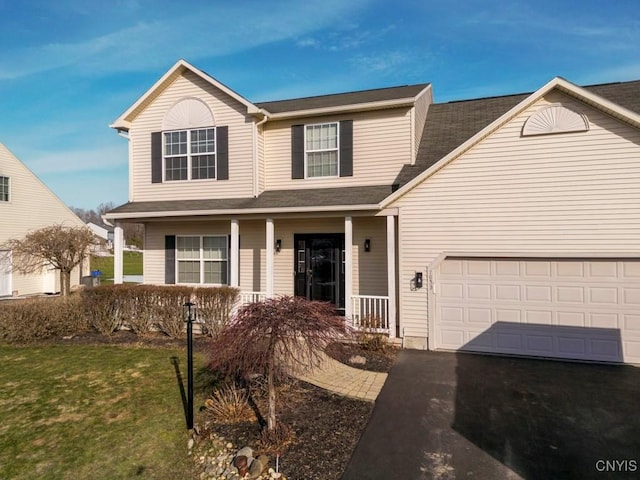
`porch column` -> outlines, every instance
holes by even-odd
[[[115,222],[114,233],[114,284],[123,284],[123,254],[124,242],[123,229],[120,222]]]
[[[387,216],[387,273],[388,277],[387,281],[388,285],[388,304],[389,326],[389,338],[395,338],[396,334],[396,266],[395,243],[395,218],[392,214]]]
[[[344,278],[345,286],[345,317],[351,322],[352,312],[353,271],[353,253],[352,249],[353,241],[352,218],[349,216],[345,218],[344,236],[345,238],[345,280]]]
[[[230,259],[230,287],[239,288],[239,223],[238,219],[231,219]]]
[[[266,222],[266,294],[267,298],[272,298],[274,294],[274,226],[273,219],[267,219]]]

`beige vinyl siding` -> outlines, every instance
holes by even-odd
[[[387,267],[386,217],[353,217],[354,264],[353,268],[354,288],[354,294],[387,296]],[[368,238],[371,242],[370,252],[364,252],[364,240]]]
[[[400,285],[402,326],[427,334],[427,288],[411,291],[410,283],[415,271],[425,272],[431,262],[443,253],[506,255],[535,254],[539,255],[581,257],[609,255],[629,255],[640,257],[640,136],[638,130],[555,90],[520,114],[398,200],[394,205],[400,208]],[[550,103],[559,103],[589,116],[590,128],[587,132],[521,137],[520,133],[525,120],[540,107]]]
[[[266,186],[267,190],[317,188],[348,186],[391,184],[403,165],[411,163],[411,110],[403,107],[381,111],[356,113],[351,115],[332,116],[293,120],[268,122],[265,126],[265,154]],[[311,124],[340,121],[341,120],[353,120],[353,177],[334,177],[291,180],[291,126],[297,124]]]
[[[187,71],[179,77],[136,117],[131,126],[130,133],[132,148],[133,201],[142,201],[165,200],[169,198],[189,199],[251,197],[253,188],[253,119],[246,114],[246,107],[222,92],[195,74]],[[187,97],[197,98],[205,102],[212,112],[216,126],[228,126],[229,144],[229,179],[220,181],[212,179],[192,181],[176,181],[161,183],[151,183],[151,133],[161,131],[164,117],[174,104]]]
[[[10,177],[10,197],[9,202],[0,201],[0,244],[10,239],[21,238],[30,231],[56,224],[62,224],[68,226],[84,226],[83,222],[20,161],[5,147],[5,146],[0,143],[0,176]],[[24,275],[14,272],[12,276],[12,290],[17,291],[19,295],[27,295],[43,292],[44,280],[41,274]],[[79,285],[79,270],[71,275],[71,286]]]
[[[432,91],[430,86],[421,96],[417,98],[414,109],[414,136],[413,140],[414,144],[413,157],[411,163],[415,164],[415,158],[417,154],[424,129],[429,107],[432,102]]]

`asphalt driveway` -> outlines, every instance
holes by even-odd
[[[404,350],[400,354],[379,396],[367,427],[343,476],[343,480],[386,479],[571,479],[640,478],[640,367],[599,365],[466,354]]]

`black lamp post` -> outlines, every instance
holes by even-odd
[[[184,304],[187,309],[187,367],[188,371],[187,402],[187,426],[188,430],[192,430],[194,425],[193,411],[194,407],[193,382],[193,323],[192,308],[196,305],[189,301]]]

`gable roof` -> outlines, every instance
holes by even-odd
[[[640,81],[622,82],[580,87],[557,76],[534,93],[521,94],[432,104],[429,109],[415,164],[403,166],[394,183],[399,187],[397,191],[382,203],[384,207],[404,194],[423,179],[434,173],[440,168],[543,96],[555,88],[603,111],[608,114],[623,120],[640,128]]]
[[[113,122],[109,127],[119,130],[128,131],[132,120],[178,77],[189,71],[193,73],[247,107],[248,113],[257,113],[258,109],[255,105],[228,87],[184,60],[180,59],[149,89],[132,105]]]

